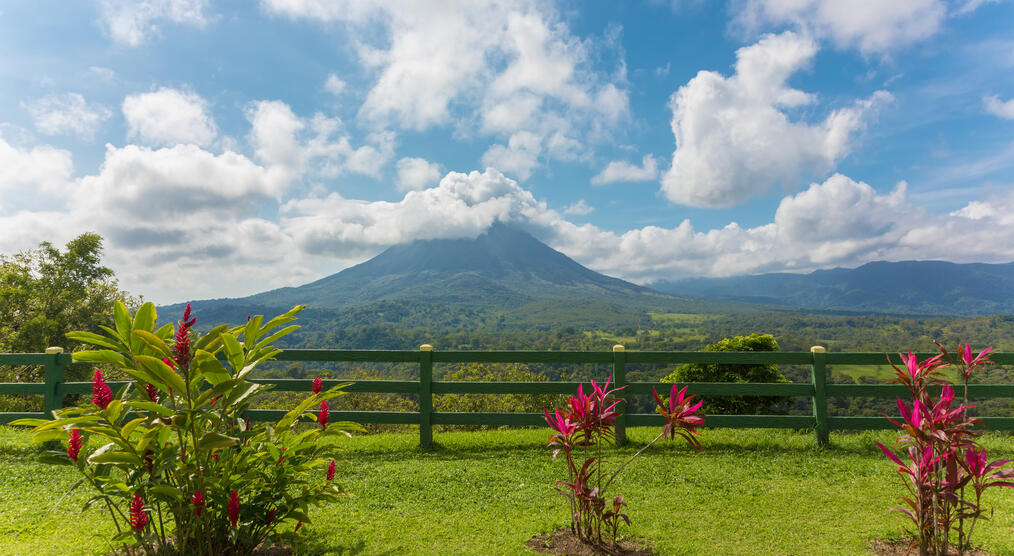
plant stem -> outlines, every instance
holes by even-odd
[[[650,442],[643,447],[630,458],[626,461],[618,468],[615,470],[606,483],[604,489],[607,489],[612,482],[621,471],[631,462],[635,459],[643,452],[664,436],[664,432],[658,435]]]

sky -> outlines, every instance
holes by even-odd
[[[1014,2],[990,0],[673,0],[669,1],[279,0],[0,1],[0,254],[13,254],[47,241],[60,245],[86,231],[105,238],[105,263],[115,271],[124,289],[159,303],[243,295],[312,281],[368,259],[393,245],[419,239],[474,237],[498,220],[521,228],[594,270],[636,282],[857,266],[871,261],[924,259],[997,263],[1014,261]]]

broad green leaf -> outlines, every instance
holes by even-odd
[[[145,344],[153,349],[160,354],[161,357],[168,358],[172,358],[173,354],[171,348],[167,345],[163,339],[149,331],[141,329],[136,329],[132,332],[135,337],[140,339]]]
[[[105,409],[100,411],[110,423],[116,423],[122,413],[123,405],[121,401],[114,399],[108,405]]]
[[[175,331],[175,327],[174,323],[170,322],[157,329],[154,334],[164,341],[168,340],[168,339],[173,337]]]
[[[262,388],[260,384],[244,382],[234,388],[233,388],[226,402],[226,405],[233,406],[240,404],[244,400]]]
[[[168,501],[178,501],[184,498],[184,493],[179,489],[174,487],[163,485],[157,485],[148,488],[147,491],[152,494],[162,498]]]
[[[203,350],[197,350],[194,357],[194,365],[203,374],[205,379],[214,386],[221,384],[234,378],[229,372],[213,354]]]
[[[146,420],[146,417],[139,417],[132,420],[125,424],[121,430],[122,437],[129,439],[131,435],[134,431],[140,424]]]
[[[243,351],[242,347],[234,335],[229,333],[223,333],[221,337],[229,363],[234,370],[242,369],[244,365]]]
[[[262,327],[262,333],[266,333],[271,330],[277,327],[297,319],[295,315],[306,308],[306,305],[297,305],[285,313],[272,318],[269,322]]]
[[[277,423],[276,427],[279,429],[286,429],[290,427],[295,420],[312,406],[316,404],[319,405],[320,399],[318,396],[309,396],[294,408],[284,415]]]
[[[172,415],[175,413],[172,409],[157,403],[148,401],[128,401],[124,404],[131,407],[148,411],[157,414],[162,417],[167,417]]]
[[[141,365],[143,369],[178,392],[183,393],[187,391],[187,387],[182,378],[179,374],[160,359],[154,357],[142,355],[138,355],[134,357],[135,361]]]
[[[8,423],[8,425],[13,426],[23,426],[36,427],[50,424],[51,420],[47,419],[33,418],[22,418]]]
[[[202,349],[208,351],[213,351],[217,348],[211,344],[214,344],[220,340],[220,335],[228,328],[228,324],[222,324],[213,328],[194,343],[195,349]]]
[[[93,455],[88,458],[89,462],[94,464],[103,463],[114,464],[141,465],[141,460],[135,455],[129,452],[115,451],[108,451],[97,455]]]
[[[129,361],[121,354],[111,350],[85,350],[72,353],[73,361],[77,363],[89,363],[106,364],[121,367],[130,367]]]
[[[125,350],[126,346],[121,343],[118,343],[104,336],[90,332],[78,331],[69,332],[64,336],[71,340],[103,347],[117,351]]]
[[[229,447],[237,445],[240,439],[220,434],[221,433],[210,432],[201,437],[198,445],[203,449],[215,449]]]
[[[196,404],[198,407],[202,407],[212,399],[224,395],[236,386],[244,382],[237,380],[230,380],[219,384],[210,389],[203,392],[201,394],[198,398]]]
[[[263,339],[255,345],[252,349],[256,351],[257,350],[273,343],[282,337],[300,328],[299,324],[286,327]]]
[[[114,305],[114,319],[116,330],[125,345],[129,345],[131,338],[131,322],[129,312],[126,307],[121,301],[117,300]]]
[[[263,320],[263,315],[256,315],[247,322],[243,335],[244,339],[244,346],[248,351],[256,344],[262,333],[261,326],[260,326]]]
[[[69,464],[73,463],[68,454],[63,452],[47,451],[37,456],[36,460],[41,463],[53,465],[63,465]]]
[[[146,302],[136,311],[133,322],[132,330],[142,330],[150,332],[154,330],[154,326],[157,318],[157,314],[154,304],[150,302]]]

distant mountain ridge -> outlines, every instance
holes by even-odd
[[[674,294],[723,300],[810,309],[842,310],[887,313],[951,314],[960,315],[1014,313],[1014,263],[998,264],[975,263],[961,264],[939,261],[908,261],[894,262],[876,261],[852,269],[842,268],[818,270],[808,274],[775,273],[724,278],[698,278],[651,284],[656,290]]]

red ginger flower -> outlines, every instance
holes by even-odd
[[[96,370],[93,378],[92,387],[92,402],[101,409],[105,410],[113,399],[113,394],[109,386],[104,381],[102,373],[100,370]]]
[[[270,524],[273,522],[276,511],[275,509],[270,509],[267,514],[267,523]]]
[[[294,529],[294,532],[299,530],[301,527],[303,523],[300,519],[297,523],[297,524]]]
[[[70,435],[68,445],[68,455],[72,461],[77,462],[79,453],[82,446],[82,438],[78,429],[72,429]]]
[[[228,502],[228,518],[233,528],[236,528],[238,523],[239,517],[240,507],[238,494],[236,490],[232,490]]]
[[[147,395],[151,402],[157,403],[159,399],[159,395],[157,387],[150,383],[147,383],[145,387],[145,391]]]
[[[331,460],[328,467],[326,477],[327,482],[331,482],[334,478],[336,469],[336,462],[333,460]]]
[[[196,322],[196,317],[191,318],[191,306],[187,303],[183,316],[175,333],[173,349],[175,365],[179,369],[187,366],[191,359],[191,355],[190,350],[191,346],[190,337],[190,330]]]
[[[328,405],[326,400],[321,402],[321,403],[318,415],[318,423],[321,425],[322,429],[326,429],[327,422],[329,421],[330,414]]]
[[[198,490],[193,494],[192,498],[191,503],[194,507],[194,511],[196,516],[200,517],[204,504],[205,506],[205,501],[202,493]]]
[[[323,388],[322,379],[321,377],[317,377],[313,380],[312,387],[312,393],[317,394],[321,392]]]
[[[139,493],[134,493],[130,507],[130,523],[132,528],[136,531],[140,531],[144,529],[148,522],[148,516],[144,509],[143,500]]]

